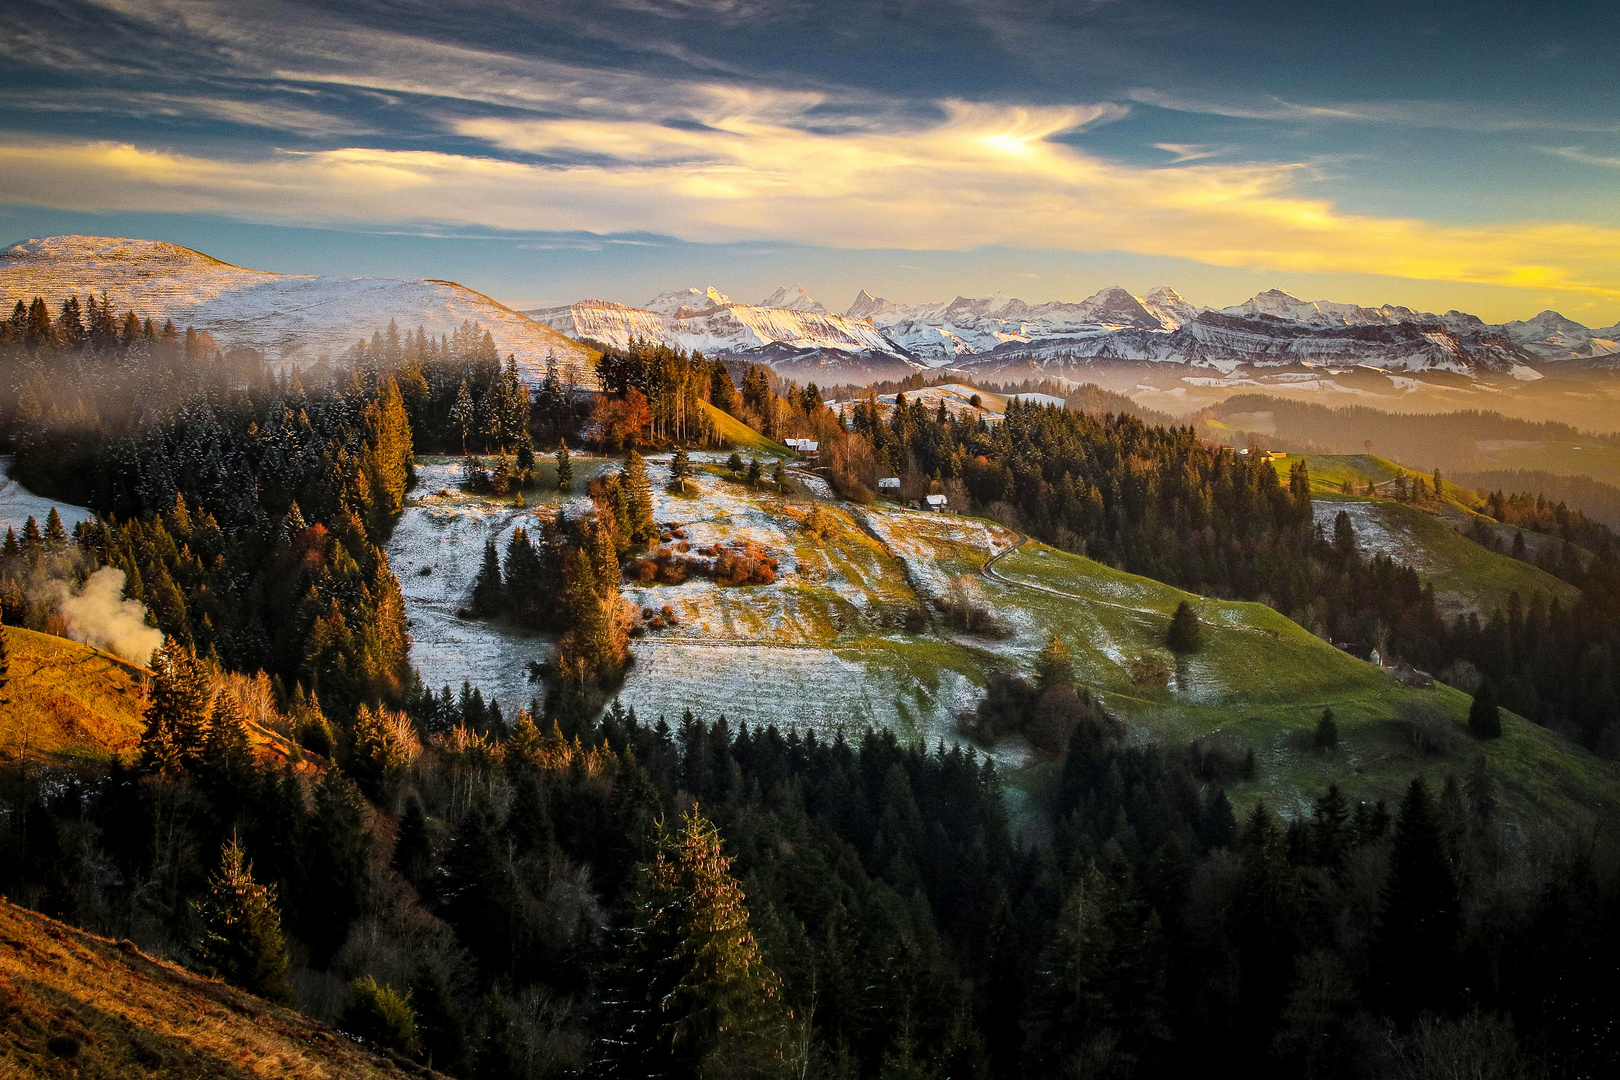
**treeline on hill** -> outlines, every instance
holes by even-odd
[[[1243,766],[1218,740],[1180,751],[1137,744],[1053,664],[1040,694],[1071,701],[1065,749],[1049,796],[1034,805],[1037,846],[1013,838],[994,765],[960,749],[902,747],[891,733],[868,733],[858,742],[684,718],[673,728],[617,709],[566,731],[522,713],[508,726],[465,700],[440,702],[430,720],[362,707],[326,765],[293,773],[246,756],[238,717],[209,692],[204,666],[175,642],[157,657],[150,726],[139,761],[102,777],[62,774],[13,807],[0,888],[45,912],[190,962],[335,1023],[370,1046],[463,1077],[828,1077],[1151,1076],[1196,1070],[1216,1056],[1277,1076],[1602,1075],[1620,1055],[1618,1003],[1601,989],[1620,959],[1620,906],[1608,844],[1563,846],[1500,816],[1484,760],[1436,791],[1415,780],[1397,807],[1351,803],[1330,786],[1301,817],[1285,822],[1261,803],[1237,820],[1221,789]]]
[[[1295,451],[1340,454],[1363,453],[1370,441],[1372,453],[1425,468],[1439,467],[1449,474],[1480,469],[1476,440],[1568,441],[1590,445],[1614,445],[1620,436],[1584,432],[1564,422],[1521,420],[1492,411],[1469,410],[1446,413],[1392,413],[1366,406],[1333,407],[1250,394],[1231,397],[1199,415],[1224,421],[1239,414],[1266,413],[1273,430],[1264,436]]]
[[[992,427],[902,400],[887,417],[868,399],[851,409],[851,448],[838,448],[828,461],[832,480],[842,493],[874,482],[877,475],[900,475],[903,491],[943,490],[953,505],[988,514],[1063,548],[1196,592],[1266,602],[1330,641],[1371,645],[1449,678],[1471,693],[1488,680],[1505,706],[1610,755],[1620,750],[1620,549],[1596,534],[1581,534],[1599,547],[1584,568],[1566,567],[1583,594],[1575,606],[1511,600],[1483,622],[1473,615],[1447,623],[1414,570],[1380,554],[1364,556],[1347,519],[1331,536],[1314,525],[1307,467],[1296,463],[1285,485],[1267,461],[1222,450],[1183,428],[1153,428],[1132,417],[1099,416],[1028,404],[1010,403],[1004,423]]]
[[[1612,527],[1620,526],[1620,488],[1586,476],[1569,476],[1537,470],[1494,470],[1481,472],[1463,472],[1451,476],[1455,483],[1480,491],[1532,492],[1552,502],[1569,506],[1597,522]]]

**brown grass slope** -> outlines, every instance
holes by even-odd
[[[24,760],[32,764],[81,765],[133,759],[144,731],[149,671],[114,655],[65,638],[8,626],[4,630],[10,655],[10,682],[0,690],[0,766]],[[276,764],[303,759],[286,736],[247,717],[248,740],[255,755]]]
[[[438,1076],[407,1062],[396,1063],[369,1053],[317,1022],[218,982],[0,900],[0,1077],[161,1078],[207,1078],[217,1080]]]
[[[132,752],[145,728],[146,671],[111,654],[59,637],[8,626],[4,631],[10,655],[10,681],[0,692],[0,763],[26,757],[32,761],[108,761]]]

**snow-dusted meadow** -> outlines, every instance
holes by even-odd
[[[56,507],[66,529],[71,531],[79,521],[94,519],[94,514],[87,508],[46,499],[29,492],[9,476],[12,460],[11,455],[0,455],[0,535],[7,528],[13,529],[20,536],[28,517],[33,516],[42,530],[52,507]]]
[[[687,496],[668,492],[668,458],[648,461],[658,523],[680,528],[691,548],[755,541],[779,559],[776,583],[723,588],[699,576],[678,585],[623,585],[623,594],[640,608],[674,609],[679,623],[632,642],[634,661],[619,698],[648,720],[661,715],[673,723],[688,709],[703,717],[831,732],[841,726],[853,737],[868,725],[894,729],[908,740],[954,743],[956,717],[978,701],[983,659],[931,638],[925,643],[901,630],[905,615],[1014,541],[1012,532],[967,519],[887,508],[861,509],[815,499],[828,493],[820,480],[800,473],[795,494],[750,489],[717,473],[724,455],[693,455],[701,469]],[[499,623],[462,618],[488,537],[503,551],[515,527],[531,529],[561,506],[571,515],[583,514],[590,502],[580,493],[561,500],[555,492],[527,493],[527,506],[461,492],[456,461],[425,462],[387,551],[404,592],[413,640],[412,658],[428,686],[459,688],[465,679],[500,701],[508,715],[544,690],[529,680],[530,664],[548,656],[553,643],[545,637],[524,637]],[[1032,656],[1042,639],[1031,624],[996,648]],[[619,463],[576,456],[576,487]],[[825,537],[806,531],[803,521],[818,504],[833,524]],[[1023,757],[1016,746],[995,755],[1011,765]]]

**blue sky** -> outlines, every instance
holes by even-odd
[[[863,288],[907,302],[1004,291],[1033,300],[1076,299],[1115,282],[1139,292],[1167,282],[1198,303],[1229,304],[1272,285],[1312,298],[1470,310],[1499,321],[1553,307],[1592,326],[1620,321],[1620,79],[1615,78],[1616,5],[939,2],[826,3],[738,0],[344,4],[11,0],[0,58],[0,235],[11,240],[69,230],[171,239],[235,262],[273,270],[452,277],[521,307],[593,296],[638,303],[663,288],[711,283],[745,301],[800,281],[834,310]]]

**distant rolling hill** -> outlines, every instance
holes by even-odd
[[[149,240],[69,235],[24,241],[0,251],[0,296],[8,310],[16,300],[42,296],[55,310],[65,296],[107,293],[117,307],[210,333],[222,344],[254,347],[273,360],[312,362],[324,353],[336,357],[360,336],[368,337],[394,319],[403,333],[422,326],[430,335],[450,335],[465,322],[477,322],[490,332],[502,357],[513,353],[532,379],[542,373],[548,357],[580,369],[576,382],[588,377],[590,350],[551,328],[455,282],[410,278],[359,278],[271,273],[238,267],[176,244]]]
[[[315,1021],[141,952],[127,943],[116,943],[0,900],[0,1077],[117,1077],[305,1080],[439,1075],[410,1063],[399,1065],[370,1053]]]

